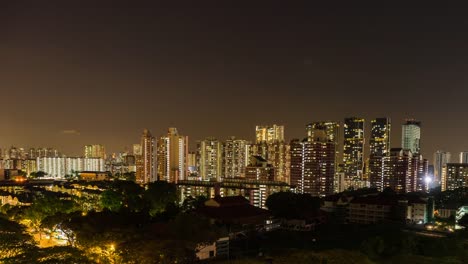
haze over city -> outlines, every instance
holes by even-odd
[[[379,117],[392,117],[392,147],[400,147],[401,125],[406,117],[422,120],[422,154],[429,158],[438,148],[455,153],[468,149],[466,138],[468,125],[463,121],[467,113],[464,100],[468,94],[466,79],[467,37],[464,33],[467,20],[463,9],[432,7],[399,9],[387,7],[328,6],[324,4],[297,7],[287,4],[245,8],[229,3],[218,3],[218,7],[200,8],[194,5],[170,6],[150,2],[137,7],[113,2],[113,7],[92,1],[71,4],[58,1],[57,5],[41,3],[26,5],[19,3],[2,4],[0,14],[2,41],[0,45],[2,101],[0,144],[1,148],[52,146],[69,155],[80,155],[85,144],[104,144],[109,152],[117,152],[138,142],[144,128],[150,129],[155,136],[165,134],[168,127],[177,127],[181,133],[188,136],[193,149],[195,141],[211,135],[223,140],[230,136],[253,140],[255,124],[284,124],[286,139],[305,137],[305,125],[313,121],[330,120],[342,122],[345,117],[358,116],[365,118],[367,129],[372,118]]]

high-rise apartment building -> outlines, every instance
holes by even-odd
[[[336,143],[338,146],[340,139],[340,126],[337,122],[329,121],[323,121],[319,122],[313,122],[309,124],[306,125],[306,130],[307,136],[310,142],[316,136],[315,133],[316,131],[325,131],[327,139],[327,140]]]
[[[274,167],[275,175],[275,180],[283,182],[289,182],[290,150],[289,144],[282,142],[277,142],[269,143],[263,142],[255,144],[249,146],[249,157],[254,156],[259,156],[266,160],[271,165]]]
[[[306,140],[302,141],[296,140],[291,141],[290,145],[291,157],[290,180],[290,184],[296,186],[296,190],[300,193],[309,193],[312,195],[321,197],[332,194],[334,190],[335,160],[335,143],[328,140],[325,134],[319,135],[319,131],[314,131],[317,135],[311,140]]]
[[[275,124],[271,126],[256,126],[256,143],[266,142],[267,143],[280,142],[284,141],[284,126]]]
[[[93,145],[86,145],[84,148],[84,157],[87,158],[99,158],[104,159],[106,158],[105,147],[102,145],[97,144]]]
[[[451,162],[451,154],[452,153],[439,150],[434,153],[433,161],[434,169],[434,182],[436,185],[440,185],[442,176],[443,169],[446,165],[446,164]]]
[[[346,177],[351,178],[361,178],[364,164],[363,160],[364,154],[364,119],[355,117],[345,118],[344,123],[344,147],[343,154],[344,170]]]
[[[413,188],[413,191],[422,192],[427,192],[429,189],[429,183],[427,179],[428,179],[429,175],[429,164],[428,160],[423,158],[422,155],[414,155],[413,158],[413,168],[415,171],[415,180]]]
[[[142,183],[148,183],[156,180],[155,173],[155,164],[156,166],[155,159],[155,139],[152,135],[148,129],[145,129],[142,134],[140,146],[140,149],[136,151],[141,151],[141,155],[136,155],[136,178],[137,182]]]
[[[234,136],[225,141],[223,148],[223,155],[224,155],[223,159],[224,177],[228,178],[243,177],[245,176],[245,168],[248,164],[250,155],[249,154],[249,146],[247,140],[237,139]]]
[[[273,166],[266,161],[263,157],[259,156],[251,156],[250,161],[247,167],[246,166],[245,178],[251,180],[270,181],[274,181],[275,174],[274,170],[275,170]]]
[[[443,170],[441,182],[441,190],[444,191],[448,190],[452,190],[463,187],[468,187],[468,163],[447,163]]]
[[[200,175],[199,168],[199,156],[198,152],[189,152],[187,157],[187,161],[188,177],[187,179],[199,179],[199,173]]]
[[[381,191],[383,190],[383,157],[389,154],[390,146],[390,140],[391,124],[389,118],[377,118],[371,121],[370,151],[369,161],[368,168],[368,176],[371,187],[374,187]]]
[[[188,172],[187,160],[188,152],[188,137],[180,135],[179,134],[176,128],[169,128],[167,135],[159,138],[158,143],[158,152],[157,156],[158,172],[158,180],[165,180],[169,182],[177,182],[186,179]]]
[[[402,125],[402,148],[410,150],[413,154],[422,152],[421,151],[420,140],[421,142],[421,122],[415,120],[409,119]]]
[[[198,160],[200,177],[204,180],[220,180],[222,175],[222,149],[223,151],[222,143],[218,140],[214,138],[207,138],[204,140],[197,143],[198,154],[199,162]]]
[[[413,162],[413,156],[410,150],[406,150],[401,148],[392,148],[388,156],[383,157],[383,189],[388,187],[392,189],[398,193],[404,193],[413,191],[416,180],[416,175],[414,171]]]

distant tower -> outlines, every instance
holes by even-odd
[[[420,153],[421,149],[420,143],[421,139],[421,122],[416,120],[408,119],[402,126],[402,148],[406,150],[410,150],[413,154],[418,153]]]
[[[96,144],[94,145],[86,145],[84,150],[85,158],[99,158],[104,159],[106,158],[105,147],[102,145]]]
[[[271,126],[256,126],[256,143],[260,143],[265,142],[267,143],[282,142],[284,141],[284,126],[275,124]]]
[[[218,140],[214,138],[207,138],[204,140],[198,142],[198,154],[199,162],[198,160],[200,175],[203,180],[220,180],[222,175],[222,143]]]
[[[370,153],[369,160],[369,176],[370,186],[375,187],[382,192],[383,189],[383,157],[389,154],[390,146],[390,140],[391,124],[389,118],[377,118],[371,121]]]
[[[433,164],[434,166],[434,181],[436,185],[439,185],[441,181],[443,170],[443,169],[446,165],[446,164],[451,162],[451,156],[450,152],[446,152],[438,150],[434,154]]]
[[[158,180],[165,180],[169,182],[176,182],[179,180],[184,180],[187,178],[188,170],[187,162],[188,152],[188,137],[180,135],[179,134],[176,128],[169,128],[167,135],[159,138],[158,143],[158,151],[157,155],[158,169]]]
[[[146,183],[150,182],[155,181],[156,177],[155,176],[155,138],[151,134],[149,130],[145,129],[141,138],[141,155],[140,160],[137,161],[137,165],[136,180],[141,183]],[[138,148],[135,150],[138,151]]]
[[[333,193],[334,189],[335,163],[336,158],[335,153],[336,144],[328,140],[324,130],[319,130],[314,132],[314,138],[302,141],[296,140],[291,141],[290,145],[291,157],[290,184],[296,186],[296,191],[300,193],[308,193],[314,196],[318,196],[322,197]]]
[[[388,187],[392,189],[398,193],[404,193],[413,191],[413,183],[415,182],[414,178],[416,178],[412,164],[413,156],[410,150],[406,150],[401,148],[392,148],[388,156],[383,157],[383,189]]]
[[[224,177],[229,178],[245,177],[245,168],[249,162],[249,157],[248,144],[246,140],[238,139],[231,137],[223,144],[224,152],[223,150],[224,156]]]
[[[364,150],[364,118],[351,117],[344,120],[344,149],[343,153],[344,169],[345,175],[348,177],[352,177],[361,178],[364,164],[363,162]]]

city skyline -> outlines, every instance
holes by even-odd
[[[78,137],[83,133],[76,131],[69,131],[65,130],[57,133],[69,138],[63,141],[64,145],[55,145],[44,142],[33,145],[29,145],[21,142],[29,142],[28,138],[18,140],[17,143],[3,143],[4,138],[0,138],[0,149],[5,150],[11,147],[22,147],[26,149],[33,148],[38,148],[51,147],[58,150],[63,154],[74,157],[83,156],[83,148],[89,145],[103,145],[106,149],[106,154],[117,153],[125,151],[131,152],[133,145],[140,141],[139,136],[135,136],[135,138],[123,138],[119,140],[114,144],[107,145],[101,142],[109,142],[109,138],[103,137],[101,141],[95,140],[91,142]],[[288,143],[292,140],[297,139],[307,139],[307,127],[310,122],[304,124],[302,134],[291,136],[289,133],[289,128],[282,123],[268,123],[262,122],[255,125],[248,131],[240,133],[247,136],[242,137],[237,135],[228,134],[224,137],[217,137],[212,133],[199,138],[195,138],[187,133],[189,139],[189,150],[193,151],[197,149],[197,142],[208,137],[213,137],[218,139],[223,142],[233,137],[255,143],[256,137],[256,126],[280,125],[284,127],[284,134],[285,142]],[[432,157],[438,151],[443,151],[453,153],[457,153],[466,152],[466,149],[458,145],[455,150],[446,148],[425,145],[425,123],[418,120],[421,124],[421,152],[424,157]],[[391,142],[390,143],[390,148],[398,148],[403,146],[401,140],[402,134],[401,127],[409,120],[415,120],[411,118],[403,119],[400,124],[388,116],[385,117],[393,120],[392,126],[397,128],[390,131]],[[371,120],[382,117],[374,117],[372,118],[364,118],[364,149],[365,157],[369,157],[370,145],[370,137],[372,127]],[[314,120],[313,123],[328,122],[336,122],[339,126],[339,133],[343,134],[344,118],[340,120]],[[156,129],[143,128],[141,131],[135,131],[135,134],[141,134],[142,131],[147,129],[157,136],[165,136],[164,131],[169,127],[165,127],[158,133],[153,133]],[[338,138],[338,144],[343,146],[343,138]],[[175,127],[179,130],[183,131],[185,130]],[[84,142],[82,145],[76,142]],[[298,130],[297,128],[292,130]]]
[[[422,121],[422,152],[427,158],[438,149],[455,153],[468,149],[467,134],[468,124],[457,122],[466,116],[463,99],[467,94],[463,59],[468,56],[463,24],[467,19],[461,9],[424,6],[417,9],[363,8],[330,5],[293,7],[288,4],[258,8],[237,9],[224,2],[216,8],[174,7],[151,4],[137,8],[116,4],[112,7],[94,3],[93,8],[87,8],[85,0],[79,6],[33,4],[27,7],[16,3],[7,5],[0,11],[2,40],[0,55],[4,63],[0,67],[4,104],[0,117],[4,128],[0,134],[0,146],[54,146],[73,156],[80,153],[83,145],[102,144],[111,152],[116,152],[138,141],[140,132],[146,127],[159,137],[167,127],[175,127],[195,141],[210,136],[223,140],[233,136],[254,141],[253,129],[256,125],[277,123],[285,126],[287,140],[303,136],[305,124],[325,120],[342,121],[344,117],[359,116],[369,121],[377,117],[387,116],[393,120],[392,142],[399,142],[401,135],[396,132],[403,119],[412,118]],[[429,91],[443,91],[443,96]]]

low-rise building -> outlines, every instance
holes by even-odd
[[[79,173],[79,176],[81,180],[90,181],[100,181],[109,180],[109,173],[107,172],[88,171],[87,171],[83,171]]]
[[[398,204],[397,200],[376,195],[377,196],[371,196],[357,197],[352,200],[349,205],[348,221],[352,223],[365,224],[369,224],[381,222],[392,219],[394,218],[392,214],[392,209],[396,207]]]

